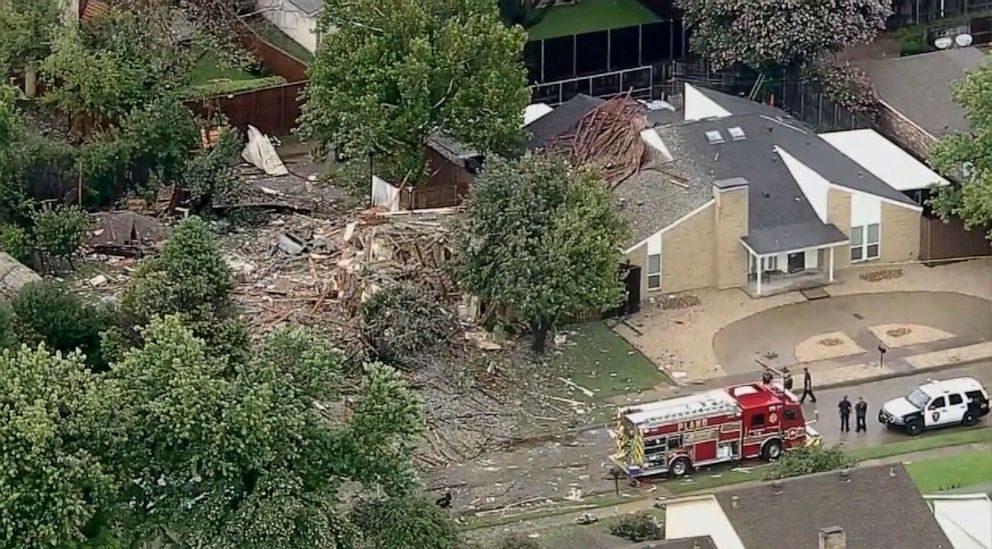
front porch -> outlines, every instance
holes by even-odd
[[[764,271],[760,283],[754,273],[749,274],[748,282],[743,289],[751,297],[764,297],[825,286],[836,283],[830,277],[830,273],[821,269],[805,269],[795,273],[785,273],[778,271]]]
[[[839,244],[833,244],[780,252],[759,253],[744,244],[749,257],[748,280],[743,289],[752,297],[765,297],[795,291],[825,286],[835,283],[835,249]]]

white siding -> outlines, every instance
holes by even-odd
[[[286,0],[258,0],[258,9],[262,11],[262,15],[296,42],[312,53],[316,51],[318,44],[318,34],[317,29],[319,14],[308,16]]]
[[[689,84],[685,84],[684,95],[684,120],[689,121],[710,118],[719,118],[731,116],[731,113],[704,95],[698,90]]]
[[[881,201],[875,196],[855,191],[851,193],[851,226],[854,227],[877,223],[880,223],[881,207]]]
[[[904,191],[929,188],[933,185],[945,186],[949,182],[871,128],[820,134],[823,139],[894,189]]]
[[[827,213],[828,191],[830,187],[830,182],[789,154],[782,149],[776,146],[775,149],[783,161],[813,209],[822,222],[827,223]]]
[[[807,249],[805,252],[805,269],[814,269],[818,268],[818,250],[814,249]]]
[[[648,255],[652,255],[661,254],[662,238],[660,232],[655,234],[648,238],[647,243],[647,251]]]
[[[925,496],[933,511],[938,522],[953,545],[954,549],[992,549],[992,503],[987,495],[981,494],[968,495]]]

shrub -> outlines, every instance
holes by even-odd
[[[363,338],[373,351],[376,359],[397,364],[412,366],[420,354],[443,343],[451,336],[454,324],[450,314],[440,305],[435,297],[411,283],[400,283],[388,286],[377,292],[361,306],[360,311]]]
[[[817,446],[796,449],[786,453],[777,461],[768,474],[768,479],[779,479],[852,467],[858,462],[836,447],[826,448]]]
[[[12,225],[0,226],[0,250],[7,253],[16,259],[22,261],[26,260],[30,254],[30,243],[26,232],[20,227]]]
[[[664,539],[664,531],[662,527],[651,514],[647,513],[625,515],[621,517],[614,523],[609,526],[609,530],[610,534],[636,543],[644,541]]]
[[[34,237],[35,243],[48,259],[69,260],[71,266],[71,257],[85,241],[90,223],[88,215],[76,206],[59,206],[52,208],[47,206],[34,214]]]
[[[813,84],[829,99],[839,105],[853,112],[863,114],[874,118],[878,112],[879,99],[867,75],[860,69],[848,63],[841,63],[830,61],[819,61],[806,66],[803,73],[803,78],[808,82]]]
[[[16,319],[17,330],[22,342],[33,344],[44,342],[51,349],[68,353],[78,349],[85,355],[87,364],[96,369],[105,369],[106,362],[100,351],[101,332],[110,327],[110,320],[106,312],[83,302],[80,297],[67,291],[59,285],[44,281],[29,284],[22,288],[12,301],[11,306]]]
[[[464,545],[458,530],[454,522],[445,511],[422,497],[409,496],[362,502],[356,504],[351,513],[352,522],[363,532],[369,547],[384,548],[453,549],[461,549]]]
[[[191,217],[178,226],[163,248],[161,255],[143,260],[136,270],[122,298],[121,309],[138,324],[145,324],[155,315],[182,314],[186,321],[196,321],[224,313],[229,306],[230,292],[233,286],[232,276],[205,222],[197,217]]]
[[[18,343],[16,328],[15,316],[9,304],[0,301],[0,350],[7,349],[12,349],[16,347]]]

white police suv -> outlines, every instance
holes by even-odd
[[[948,380],[929,380],[905,396],[888,401],[882,406],[878,417],[880,422],[890,428],[903,430],[910,435],[916,435],[927,429],[960,424],[968,426],[976,424],[982,416],[989,414],[990,408],[988,393],[976,379],[969,377],[962,377]]]

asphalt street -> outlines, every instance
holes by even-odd
[[[609,456],[615,447],[605,427],[582,432],[550,442],[517,447],[510,451],[489,454],[477,460],[435,472],[432,484],[454,486],[454,508],[461,510],[482,509],[539,501],[542,496],[556,500],[568,497],[613,490],[613,481],[605,478],[610,465]],[[943,379],[968,375],[979,380],[988,388],[992,388],[992,360],[931,373],[903,377],[817,392],[815,404],[808,401],[803,407],[809,419],[817,418],[814,426],[821,434],[826,445],[842,444],[854,448],[879,445],[907,439],[907,435],[886,430],[877,420],[878,407],[887,400],[904,395],[929,378]],[[837,404],[845,394],[853,401],[860,395],[869,403],[867,433],[841,433]],[[982,419],[982,425],[992,428],[992,416]],[[924,432],[920,437],[933,436],[946,430]]]

